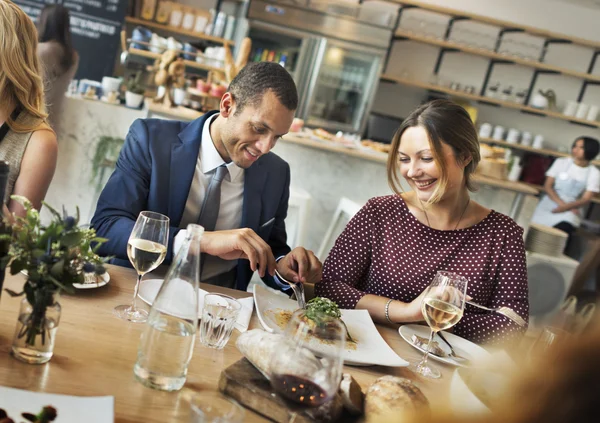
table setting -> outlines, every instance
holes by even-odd
[[[163,260],[169,224],[166,216],[142,212],[129,239],[129,259],[136,270],[95,262],[95,289],[76,289],[61,297],[60,330],[47,335],[52,337],[52,352],[41,365],[18,361],[11,340],[20,303],[18,297],[4,295],[0,304],[0,391],[0,408],[17,417],[22,412],[37,413],[47,405],[58,406],[57,423],[87,417],[95,408],[102,408],[93,421],[189,421],[200,422],[283,421],[376,421],[387,414],[461,404],[459,408],[481,408],[475,400],[464,406],[466,395],[453,396],[451,390],[469,390],[469,376],[457,372],[479,368],[480,363],[496,360],[488,350],[448,331],[461,319],[468,298],[465,278],[439,271],[424,297],[422,308],[428,326],[413,324],[398,326],[375,324],[366,310],[340,310],[334,302],[325,298],[304,298],[304,287],[291,284],[298,297],[297,301],[258,283],[250,293],[199,283],[200,253],[195,247],[204,231],[199,225],[188,226],[188,237],[169,268],[159,267]],[[13,272],[6,278],[5,289],[16,294],[37,274]],[[79,266],[73,283],[86,284],[89,267]],[[76,234],[77,222],[57,213],[64,227]],[[17,397],[9,406],[3,399]],[[390,395],[402,401],[388,401]],[[80,256],[92,263],[95,258]],[[428,382],[433,375],[439,382]]]

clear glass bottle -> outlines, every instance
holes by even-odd
[[[186,381],[187,369],[192,356],[199,314],[200,244],[204,229],[194,223],[187,226],[187,237],[174,260],[152,305],[138,348],[138,355],[134,370],[135,377],[144,385],[158,390],[173,391],[181,389]]]

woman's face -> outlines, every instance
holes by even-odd
[[[400,139],[399,152],[399,160],[400,172],[422,202],[427,202],[432,196],[442,176],[441,171],[434,159],[427,132],[423,127],[417,126],[406,129]],[[445,162],[448,175],[448,183],[442,198],[446,198],[455,193],[464,186],[464,168],[458,164],[452,149],[448,144],[442,142],[442,158]]]
[[[572,154],[575,159],[580,160],[586,160],[585,157],[584,139],[580,139],[575,142],[572,148]]]

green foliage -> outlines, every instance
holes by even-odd
[[[8,259],[0,263],[3,268],[9,267],[12,275],[23,271],[27,271],[27,280],[21,293],[6,290],[11,295],[25,295],[32,306],[40,305],[39,298],[47,299],[42,306],[47,307],[53,293],[62,290],[69,292],[74,292],[73,284],[84,282],[84,268],[99,275],[105,272],[104,264],[106,260],[98,256],[95,252],[97,245],[103,243],[107,239],[97,237],[94,229],[79,227],[79,209],[74,217],[67,214],[63,209],[63,215],[44,202],[54,217],[48,227],[41,224],[39,213],[25,197],[13,196],[10,197],[22,204],[26,211],[25,217],[16,217],[14,222],[5,221],[5,225],[11,229]]]
[[[93,159],[92,160],[92,175],[90,179],[90,183],[95,183],[97,191],[100,191],[102,182],[100,175],[100,169],[103,167],[113,166],[111,160],[117,157],[124,143],[124,139],[117,137],[101,136],[98,141]]]
[[[127,90],[135,94],[143,95],[145,92],[145,88],[143,84],[141,82],[141,75],[142,75],[141,71],[138,71],[135,76],[134,78],[130,78],[126,84]]]

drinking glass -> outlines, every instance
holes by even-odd
[[[190,401],[191,415],[190,423],[242,423],[244,418],[245,412],[243,408],[235,401],[217,392],[203,392],[193,395]]]
[[[204,302],[201,319],[200,328],[200,340],[203,345],[211,348],[220,349],[224,348],[230,338],[241,309],[241,304],[236,300],[230,296],[218,294],[207,294],[204,298]]]
[[[133,322],[146,322],[149,313],[143,309],[138,309],[136,305],[136,301],[141,280],[144,275],[158,267],[163,261],[166,255],[168,242],[169,226],[170,219],[166,216],[159,213],[147,211],[142,211],[138,217],[128,241],[127,248],[128,257],[131,263],[138,274],[137,281],[135,287],[133,299],[130,305],[121,305],[114,308],[113,313],[119,318]]]
[[[318,407],[334,398],[338,389],[342,374],[343,360],[346,338],[346,331],[342,321],[320,313],[315,320],[306,318],[305,310],[298,310],[292,315],[286,328],[282,339],[275,349],[271,358],[270,375],[270,381],[277,394],[294,403],[308,407]]]
[[[565,330],[557,327],[552,327],[548,326],[543,328],[536,340],[533,344],[529,352],[529,356],[530,360],[535,358],[536,356],[540,356],[546,353],[553,348],[560,344],[562,344],[571,337],[571,334]]]
[[[455,325],[462,317],[464,309],[467,286],[467,278],[454,273],[446,271],[438,271],[430,285],[427,289],[422,301],[421,306],[422,313],[427,323],[431,329],[429,340],[426,351],[423,357],[419,362],[411,364],[411,369],[422,376],[429,378],[439,378],[441,375],[438,369],[428,367],[428,359],[435,334],[439,331],[448,329]]]

